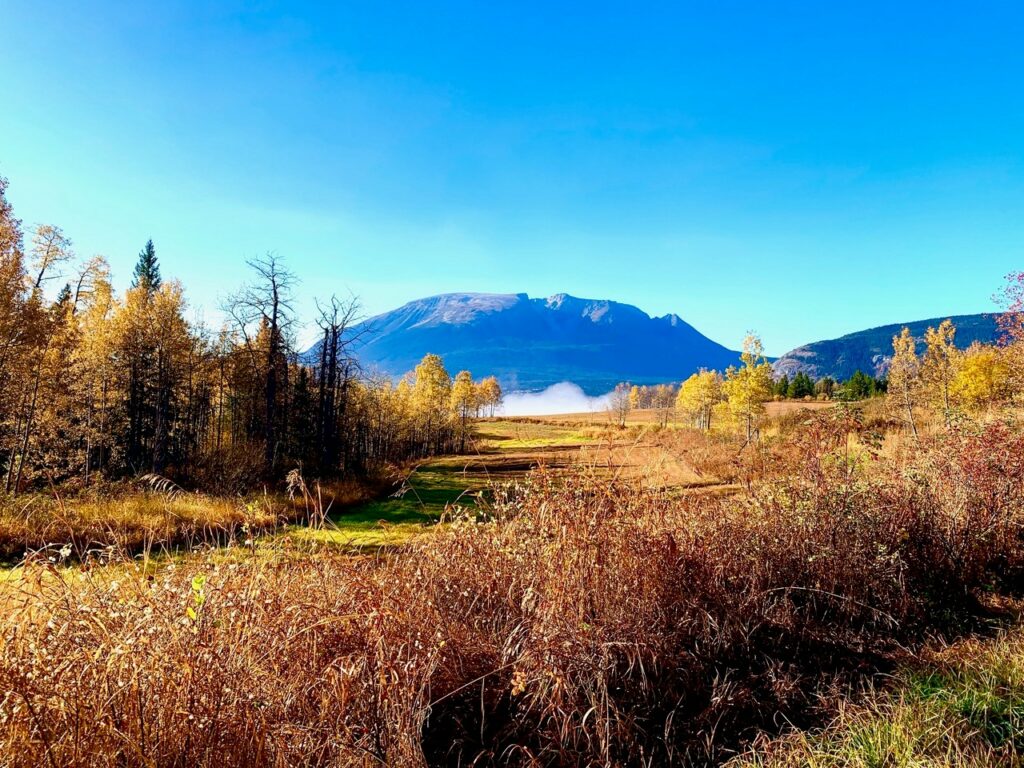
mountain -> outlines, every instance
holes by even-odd
[[[815,342],[797,348],[780,357],[774,364],[776,375],[793,377],[797,372],[804,372],[814,380],[829,376],[838,380],[846,380],[858,370],[876,376],[886,375],[892,351],[892,338],[907,327],[918,342],[919,352],[923,346],[923,339],[926,328],[937,327],[945,318],[940,318],[888,325],[852,333],[836,339]],[[998,338],[997,314],[975,314],[949,317],[956,327],[955,344],[962,350],[975,341],[992,342]]]
[[[611,301],[583,299],[561,293],[547,298],[531,298],[525,294],[452,293],[421,299],[365,321],[353,330],[353,352],[365,368],[379,370],[396,377],[412,369],[426,353],[439,354],[451,372],[468,369],[476,376],[497,375],[505,391],[535,391],[565,380],[577,383],[590,395],[603,394],[623,380],[639,384],[681,380],[702,367],[721,369],[737,362],[738,354],[709,339],[674,314],[652,318],[636,307]],[[318,345],[303,356],[311,361],[318,358]]]

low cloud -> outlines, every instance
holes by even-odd
[[[505,416],[539,416],[569,413],[598,412],[605,410],[608,404],[609,394],[594,397],[588,395],[577,385],[571,382],[562,382],[550,386],[541,392],[515,392],[506,394],[498,413]]]

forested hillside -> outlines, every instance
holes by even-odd
[[[792,378],[798,373],[804,373],[816,380],[828,377],[838,380],[847,380],[858,371],[877,377],[885,377],[892,355],[892,338],[900,333],[903,327],[907,327],[921,349],[924,343],[924,333],[928,327],[937,327],[944,318],[940,318],[888,325],[852,333],[836,339],[814,342],[789,351],[775,362],[774,367],[777,375]],[[975,342],[991,343],[999,337],[998,313],[955,316],[949,317],[957,328],[956,341],[958,348],[965,349]]]

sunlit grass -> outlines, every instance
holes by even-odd
[[[477,440],[484,449],[511,450],[588,444],[600,441],[602,432],[607,426],[603,427],[596,421],[591,425],[562,423],[537,419],[523,419],[519,420],[493,420],[479,424]]]
[[[953,647],[929,664],[902,672],[883,690],[868,691],[860,704],[845,706],[830,727],[819,733],[794,733],[732,763],[731,768],[782,768],[792,766],[815,768],[956,768],[1019,765],[1024,758],[1024,630],[1016,629],[995,639],[966,641]]]
[[[427,532],[448,513],[476,508],[480,494],[488,483],[487,475],[465,471],[463,461],[449,458],[436,460],[423,465],[410,472],[396,491],[386,498],[372,500],[331,513],[323,526],[291,526],[287,535],[301,542],[315,542],[347,548],[367,548],[398,547]]]
[[[63,499],[40,496],[8,500],[0,510],[0,560],[16,561],[26,553],[47,550],[63,551],[65,556],[81,557],[86,552],[111,546],[128,552],[205,541],[222,541],[230,537],[235,530],[245,526],[254,530],[272,526],[288,512],[283,505],[264,499],[243,500],[188,493],[123,492],[104,498],[87,497]]]

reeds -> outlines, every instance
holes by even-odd
[[[750,495],[722,498],[617,483],[581,467],[569,474],[540,472],[496,490],[490,510],[439,528],[395,557],[348,557],[333,553],[194,558],[149,577],[139,568],[66,573],[38,565],[3,587],[0,627],[0,763],[8,766],[513,765],[641,765],[702,764],[725,760],[765,729],[811,721],[822,692],[905,659],[929,637],[964,627],[981,591],[1012,586],[1020,571],[1024,478],[1021,436],[999,425],[925,445],[909,458],[852,457],[841,435],[850,427],[824,419],[779,450],[779,475],[756,482]]]

